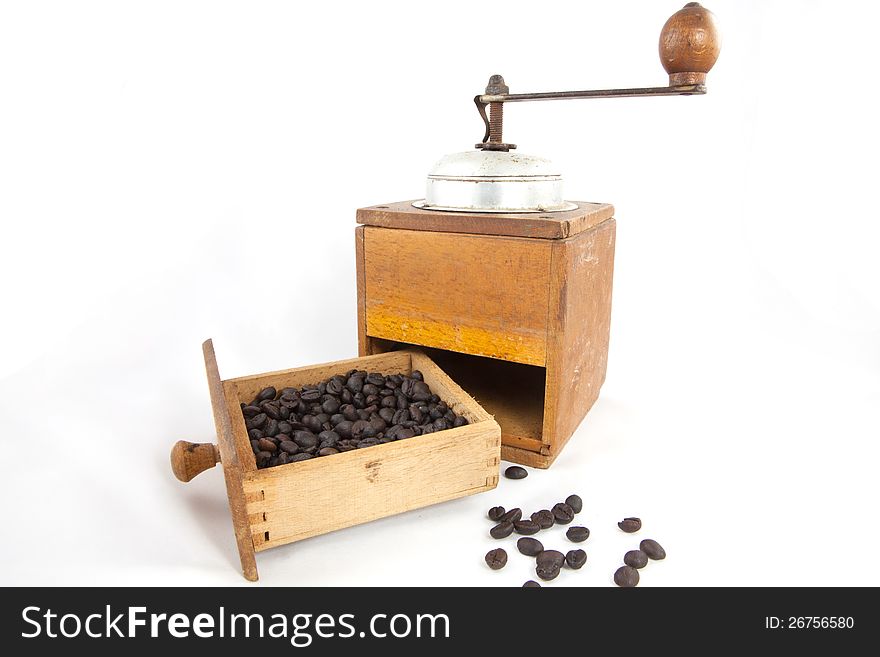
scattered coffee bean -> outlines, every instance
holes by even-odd
[[[587,562],[587,555],[585,551],[581,549],[576,549],[568,552],[565,557],[565,560],[569,567],[573,569],[579,569]]]
[[[509,466],[505,471],[505,477],[512,479],[523,479],[528,476],[528,472],[523,467],[517,466]]]
[[[513,521],[502,521],[491,529],[489,533],[493,538],[498,539],[506,538],[512,534],[514,529]]]
[[[556,523],[552,512],[548,510],[541,510],[531,514],[531,520],[537,523],[541,529],[547,529],[551,527]]]
[[[517,540],[517,548],[521,554],[528,556],[534,557],[544,551],[543,545],[539,540],[528,537],[524,537]]]
[[[619,568],[614,574],[614,582],[620,587],[635,587],[639,582],[640,577],[638,570],[630,566],[626,565]]]
[[[572,494],[566,498],[565,503],[571,507],[575,514],[581,513],[583,507],[583,503],[581,497],[575,494]]]
[[[485,556],[485,560],[488,566],[493,570],[498,570],[502,568],[506,565],[508,558],[506,551],[502,548],[498,548],[489,551]]]
[[[626,565],[638,569],[640,569],[646,566],[648,562],[648,555],[643,550],[639,549],[640,550],[631,550],[625,553],[623,561]]]
[[[623,531],[627,533],[632,533],[636,532],[640,530],[642,525],[640,518],[629,517],[618,523],[619,528]]]
[[[528,580],[523,584],[523,588],[532,588],[536,587],[540,588],[541,586],[539,583],[533,580]]]
[[[666,553],[663,547],[656,541],[652,539],[646,539],[640,542],[640,550],[644,552],[651,560],[662,560],[666,558]]]
[[[575,514],[572,508],[567,503],[558,503],[553,507],[552,511],[555,521],[560,524],[569,524],[573,519]]]
[[[561,568],[557,566],[547,565],[536,565],[536,573],[538,577],[546,581],[554,580],[559,575]]]
[[[241,405],[241,410],[258,468],[266,468],[373,446],[468,424],[468,420],[453,411],[432,392],[417,370],[410,375],[385,375],[352,370],[316,384],[299,388],[285,387],[279,391],[274,387],[263,388],[250,403]]]
[[[581,526],[571,526],[566,532],[566,537],[573,542],[581,542],[585,541],[589,538],[590,532],[588,528]]]
[[[500,517],[498,521],[502,522],[508,521],[511,522],[519,521],[522,517],[522,512],[520,508],[513,508]]]
[[[530,520],[518,520],[513,523],[516,533],[527,536],[534,535],[540,531],[540,527],[537,523]]]
[[[565,561],[565,556],[560,552],[556,550],[544,550],[536,556],[536,563],[540,565],[553,566],[557,568],[561,568]]]
[[[491,507],[488,512],[488,516],[490,520],[498,522],[505,513],[505,508],[501,506]]]

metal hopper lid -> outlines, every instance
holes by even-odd
[[[495,150],[476,150],[450,154],[444,157],[433,166],[427,179],[425,200],[412,203],[416,208],[468,212],[520,213],[527,212],[544,212],[575,209],[577,204],[565,202],[562,197],[563,183],[561,174],[550,160],[535,156]]]

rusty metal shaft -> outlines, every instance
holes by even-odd
[[[503,143],[503,114],[504,104],[501,102],[493,102],[489,104],[489,137],[488,141],[491,143]]]

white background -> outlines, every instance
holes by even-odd
[[[199,344],[213,336],[224,378],[356,355],[354,232],[356,207],[419,197],[430,165],[443,154],[471,148],[483,130],[471,100],[492,73],[503,73],[513,92],[666,84],[656,51],[659,29],[680,2],[445,2],[439,3],[5,2],[0,5],[0,409],[3,584],[242,584],[220,468],[184,486],[171,476],[167,452],[176,439],[213,440],[213,425]],[[518,482],[502,480],[497,490],[261,553],[257,558],[263,585],[519,585],[534,574],[508,538],[509,566],[490,572],[482,557],[493,546],[484,512],[496,503],[536,511],[576,491],[584,497],[589,560],[581,572],[567,572],[548,586],[607,585],[624,552],[649,535],[665,545],[670,557],[643,570],[642,585],[879,585],[869,552],[879,544],[877,464],[880,453],[880,320],[877,189],[876,3],[712,1],[725,41],[706,96],[514,105],[506,113],[506,137],[523,151],[552,158],[566,175],[567,198],[614,203],[618,235],[609,371],[600,399],[553,468]],[[628,514],[644,518],[641,534],[623,535],[615,522]],[[561,529],[539,535],[548,547],[568,547]]]

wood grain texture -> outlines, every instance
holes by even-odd
[[[344,374],[351,369],[360,369],[384,374],[407,373],[411,371],[411,353],[404,351],[396,351],[363,358],[356,358],[330,362],[229,379],[224,383],[235,385],[238,403],[249,403],[263,388],[272,386],[279,390],[287,386],[298,387],[305,385],[316,384],[337,374]],[[248,442],[247,449],[251,449]]]
[[[590,232],[553,243],[551,295],[549,310],[549,335],[544,422],[544,442],[549,444],[551,458],[556,457],[598,397],[600,388],[605,379],[609,341],[612,286],[616,223],[612,218]]]
[[[430,348],[423,348],[427,354],[440,368],[473,397],[487,411],[492,414],[502,428],[502,444],[537,451],[544,447],[542,441],[545,388],[545,368],[474,356]]]
[[[546,358],[547,320],[551,241],[491,236],[466,235],[366,227],[364,235],[365,312],[366,331],[369,336],[542,366]]]
[[[494,419],[424,354],[399,351],[359,359],[332,364],[286,371],[287,378],[280,382],[277,372],[262,381],[246,376],[251,387],[298,385],[319,380],[329,375],[355,367],[386,373],[405,362],[408,366],[399,371],[409,372],[411,367],[419,369],[430,386],[457,412],[467,417],[471,424],[458,428],[312,460],[249,472],[244,484],[253,543],[257,551],[428,505],[494,488],[497,484],[500,455],[500,429]]]
[[[244,577],[255,582],[258,578],[252,534],[248,518],[243,481],[244,473],[239,455],[241,445],[237,443],[231,424],[231,409],[228,403],[220,376],[212,341],[210,339],[203,343],[203,352],[218,442],[218,447],[223,465],[224,476],[232,521]],[[233,411],[240,416],[239,410],[236,406]]]
[[[534,451],[530,449],[524,449],[511,445],[502,445],[501,454],[501,460],[540,469],[546,469],[550,467],[556,457],[539,451]]]
[[[713,14],[696,2],[690,2],[670,17],[662,29],[659,42],[659,51],[661,62],[668,74],[670,86],[704,84],[708,73],[714,65],[720,53],[721,40]]]
[[[183,482],[188,482],[202,472],[213,467],[220,462],[220,452],[213,443],[194,443],[186,441],[179,441],[172,447],[171,458],[171,468],[177,479]]]
[[[369,448],[258,471],[249,475],[245,487],[253,501],[248,503],[248,512],[255,518],[264,518],[253,523],[253,531],[266,537],[256,548],[261,550],[444,501],[491,489],[497,484],[500,441],[500,430],[494,421],[490,420],[467,426]],[[346,503],[339,503],[341,495]]]
[[[500,214],[448,212],[415,208],[410,200],[357,209],[357,223],[369,226],[450,233],[491,235],[548,239],[562,239],[587,230],[613,216],[614,208],[610,204],[577,202],[578,208],[570,211],[543,213]]]
[[[364,226],[357,226],[355,230],[356,274],[357,306],[357,325],[358,353],[361,355],[368,353],[367,343],[369,339],[367,335],[365,313],[365,280],[364,257]]]

